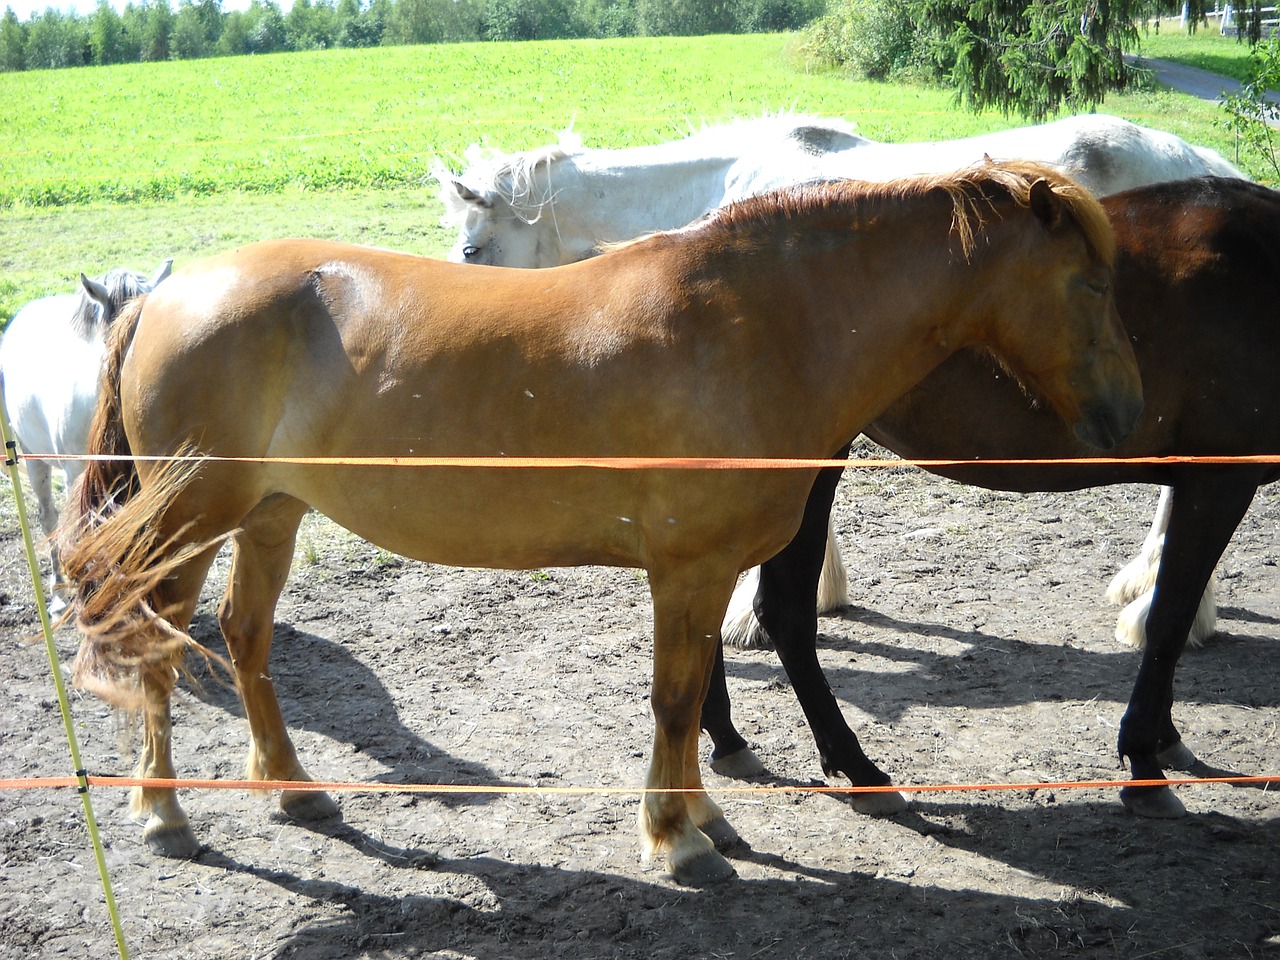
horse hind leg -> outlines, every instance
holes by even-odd
[[[159,661],[144,668],[140,675],[142,726],[142,742],[134,772],[138,778],[177,779],[172,757],[171,696],[179,675],[175,664]],[[171,858],[193,858],[201,848],[174,788],[137,786],[131,792],[129,810],[130,818],[144,823],[143,840],[154,854]],[[155,604],[177,631],[185,631],[190,624],[203,583],[218,549],[214,545],[179,568],[156,589]]]
[[[279,495],[266,499],[250,513],[233,539],[233,555],[228,585],[219,612],[219,622],[228,647],[237,686],[249,723],[251,743],[246,763],[246,777],[251,780],[308,781],[312,779],[300,763],[284,723],[269,668],[275,609],[292,561],[298,525],[308,506],[290,497]],[[283,812],[296,820],[316,820],[340,815],[336,803],[323,791],[284,790],[279,803]]]

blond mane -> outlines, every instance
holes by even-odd
[[[1029,207],[1032,185],[1041,180],[1046,181],[1077,223],[1097,255],[1109,264],[1115,259],[1115,241],[1107,215],[1098,200],[1075,181],[1047,165],[1026,161],[984,161],[955,172],[899,179],[880,183],[851,180],[807,183],[745,200],[721,209],[693,225],[695,229],[734,231],[750,225],[851,208],[870,210],[896,205],[938,190],[950,197],[954,210],[952,227],[965,257],[971,256],[985,223],[994,210],[994,194],[1005,195],[1020,207]]]

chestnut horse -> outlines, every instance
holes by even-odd
[[[1274,278],[1280,276],[1280,192],[1236,179],[1203,178],[1155,185],[1105,198],[1117,241],[1115,296],[1138,360],[1147,405],[1135,431],[1108,457],[1280,454],[1280,312],[1276,306]],[[1184,746],[1172,718],[1174,673],[1207,582],[1259,485],[1280,478],[1280,466],[1255,463],[1216,466],[1128,464],[1005,466],[976,464],[932,471],[968,484],[1018,492],[1071,490],[1116,483],[1166,484],[1171,492],[1167,534],[1146,623],[1147,643],[1119,736],[1119,751],[1138,780],[1161,779],[1165,768],[1196,771],[1196,756]],[[864,429],[866,435],[907,459],[1090,458],[1090,451],[981,357],[967,350],[952,357]],[[799,534],[783,552],[763,565],[754,604],[762,626],[773,640],[814,733],[825,773],[843,774],[859,785],[885,785],[890,779],[867,758],[843,718],[816,659],[815,592],[827,542],[827,521],[839,469],[820,476]],[[703,723],[716,743],[717,770],[759,765],[731,723],[720,657]],[[1179,816],[1185,808],[1167,787],[1125,788],[1120,795],[1127,808],[1145,816]],[[898,793],[862,795],[854,807],[873,813],[888,812],[906,805]]]
[[[169,702],[191,615],[221,537],[232,539],[233,560],[219,619],[252,734],[248,775],[269,780],[307,780],[282,720],[267,667],[275,605],[290,568],[297,526],[309,506],[389,551],[431,562],[509,568],[594,564],[645,568],[654,605],[653,707],[656,735],[639,822],[646,851],[663,853],[677,880],[700,885],[734,873],[718,849],[737,837],[701,786],[696,743],[724,611],[740,572],[786,547],[801,521],[817,469],[600,469],[586,465],[412,469],[381,463],[319,464],[315,457],[606,457],[825,458],[950,354],[967,346],[989,346],[1091,444],[1110,446],[1131,430],[1142,406],[1139,374],[1111,297],[1111,230],[1096,200],[1047,166],[986,163],[957,174],[878,185],[844,183],[800,188],[728,208],[694,227],[649,238],[593,260],[545,272],[470,267],[330,242],[289,240],[255,245],[193,264],[173,276],[122,319],[104,381],[95,452],[166,457],[194,447],[204,458],[164,470],[151,461],[99,461],[82,486],[82,517],[65,552],[85,636],[76,671],[82,685],[143,708],[142,776],[171,777]],[[137,791],[134,811],[149,818],[143,837],[162,855],[191,855],[198,845],[173,789],[157,787]],[[303,818],[337,812],[324,794],[285,790],[281,806]]]

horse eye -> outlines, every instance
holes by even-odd
[[[480,251],[479,247],[472,245],[467,245],[462,249],[462,254],[465,259],[471,259],[478,255]]]

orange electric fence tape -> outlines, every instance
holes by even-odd
[[[865,468],[919,467],[924,469],[971,466],[1152,465],[1206,464],[1211,465],[1280,465],[1280,454],[1238,455],[1180,455],[1141,457],[1026,458],[1014,459],[780,458],[605,457],[524,457],[484,456],[435,457],[411,455],[380,457],[258,457],[189,455],[171,456],[22,453],[19,459],[99,461],[244,463],[262,464],[496,468],[693,469],[809,469],[835,467]]]
[[[629,786],[554,787],[534,785],[432,784],[367,782],[283,781],[215,779],[165,779],[89,775],[84,779],[92,787],[127,788],[138,786],[158,788],[268,791],[272,790],[387,793],[580,795],[701,792],[694,788],[672,790]],[[1268,776],[1230,776],[1137,780],[1107,780],[970,784],[901,784],[881,786],[780,785],[714,786],[715,794],[761,794],[806,793],[825,794],[1028,791],[1212,784],[1280,786],[1279,774]],[[80,781],[74,777],[36,777],[30,778],[0,779],[0,790],[77,787]]]

